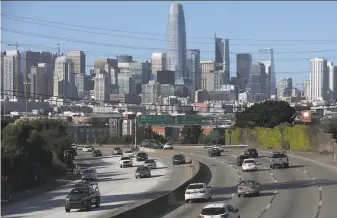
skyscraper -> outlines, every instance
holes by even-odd
[[[311,65],[310,77],[311,93],[311,100],[318,101],[326,100],[327,98],[327,93],[329,86],[329,76],[327,64],[327,60],[326,60],[322,58],[315,57],[315,58],[310,59]]]
[[[151,71],[153,74],[157,74],[157,71],[162,71],[166,70],[166,53],[152,53],[151,67]]]
[[[167,57],[167,66],[166,64],[168,70],[175,71],[175,76],[177,80],[180,77],[186,77],[186,36],[185,21],[183,7],[180,3],[172,3],[170,8],[169,15],[168,27]]]
[[[201,89],[201,77],[200,58],[200,50],[198,49],[191,49],[187,50],[187,61],[186,59],[187,67],[187,74],[188,76],[193,82],[195,89]]]
[[[259,49],[259,52],[257,60],[265,64],[266,68],[266,87],[267,91],[266,92],[269,98],[271,94],[272,95],[276,95],[276,82],[275,67],[274,54],[273,49],[269,48],[265,48],[267,49]]]
[[[251,72],[252,62],[252,55],[247,53],[243,53],[245,54],[236,54],[237,73],[237,85],[239,86],[239,90],[243,90],[247,88],[249,88]]]
[[[228,84],[230,81],[230,65],[229,46],[229,39],[227,39],[217,38],[215,35],[215,70],[223,70],[225,78],[224,79],[225,84]]]
[[[22,91],[23,82],[22,77],[20,73],[20,55],[19,51],[15,50],[7,50],[5,56],[4,55],[4,59],[3,84],[3,88],[2,92],[5,98],[7,97],[11,99],[15,96],[17,97],[21,97],[23,96]]]

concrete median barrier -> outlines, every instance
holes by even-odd
[[[178,187],[174,190],[169,192],[162,196],[155,199],[149,201],[141,205],[131,208],[127,211],[121,212],[120,214],[111,216],[108,218],[123,218],[138,217],[155,218],[160,217],[172,210],[184,204],[184,194],[187,187],[190,183],[201,182],[209,182],[205,180],[207,180],[209,176],[207,170],[207,166],[200,162],[192,158],[190,166],[191,168],[191,172],[194,171],[190,179]],[[155,153],[159,155],[173,155],[175,151],[166,151],[158,149],[152,149],[146,150],[148,149],[143,148],[145,152],[151,153]]]

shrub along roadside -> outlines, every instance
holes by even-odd
[[[14,124],[8,124],[2,131],[1,160],[2,178],[8,178],[8,181],[3,181],[1,187],[4,192],[9,190],[14,193],[20,191],[36,187],[45,183],[57,176],[61,176],[65,174],[68,165],[64,159],[63,151],[70,148],[70,139],[67,132],[68,128],[67,123],[59,120],[47,119],[39,119],[41,120],[27,121],[20,121]]]
[[[290,126],[282,124],[281,125],[270,128],[257,127],[252,129],[241,128],[231,129],[232,133],[231,136],[232,140],[232,144],[248,144],[257,147],[268,149],[285,149],[290,148],[290,150],[299,151],[309,151],[313,150],[312,141],[313,136],[310,130],[311,127],[306,125],[298,125]],[[229,144],[229,134],[227,129],[226,134],[227,144]]]

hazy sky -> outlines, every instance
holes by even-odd
[[[235,76],[236,68],[235,53],[251,53],[257,59],[257,51],[261,48],[273,48],[275,53],[275,66],[277,78],[292,77],[297,83],[309,78],[309,59],[314,56],[326,58],[337,63],[337,2],[324,2],[320,1],[312,2],[220,2],[212,2],[208,1],[200,2],[182,2],[185,14],[188,48],[201,49],[201,59],[214,59],[214,34],[221,37],[230,39],[231,65],[231,75]],[[2,28],[7,28],[11,30],[2,29],[2,50],[14,48],[7,46],[8,42],[13,42],[17,41],[21,44],[31,44],[19,47],[21,51],[30,49],[39,51],[52,49],[56,52],[56,45],[60,43],[62,52],[70,50],[84,50],[87,55],[87,65],[92,65],[95,58],[114,57],[118,54],[132,54],[135,60],[151,60],[151,52],[165,52],[168,15],[171,2],[110,2],[82,1],[72,2],[62,1],[56,2],[6,1],[2,3],[1,11],[6,15],[25,17],[41,20],[52,21],[43,23],[55,27],[50,27],[34,24],[38,21],[25,19],[15,20],[2,17]],[[25,33],[11,33],[12,30],[24,32]],[[71,37],[71,41],[63,39]],[[28,36],[27,32],[35,34]],[[64,24],[56,24],[52,22],[58,22]],[[77,27],[73,25],[78,25],[86,27]]]

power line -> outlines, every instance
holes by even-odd
[[[38,59],[33,59],[27,58],[17,57],[18,60],[23,60],[36,61],[40,63],[49,63],[53,64],[57,62],[55,61],[43,61],[39,59],[37,60]],[[276,75],[283,74],[307,74],[311,72],[309,71],[295,71],[291,72],[291,71],[289,72],[276,72]],[[87,64],[83,66],[88,67],[101,67],[101,65],[96,65],[98,66]],[[82,65],[73,63],[75,67],[76,66],[80,66]],[[230,74],[236,74],[236,72],[230,72]],[[21,44],[20,46],[22,46]]]
[[[167,37],[167,35],[165,34],[142,32],[141,32],[114,29],[103,28],[90,26],[73,24],[58,22],[53,21],[49,20],[44,20],[30,17],[18,16],[7,14],[3,14],[2,12],[2,17],[6,19],[10,19],[25,22],[29,22],[34,21],[60,25],[65,26],[69,26],[88,29],[92,29],[104,31],[116,32],[145,35],[160,36]],[[325,42],[329,43],[333,42],[337,42],[337,39],[319,39],[314,40],[296,39],[260,39],[238,38],[229,38],[230,40],[245,41],[269,42],[313,42],[311,43],[316,42],[316,43],[321,42]],[[213,38],[209,37],[199,37],[193,36],[191,37],[186,37],[188,38],[201,39],[214,40],[214,36]],[[200,44],[205,42],[194,42]],[[208,44],[214,44],[212,43],[205,43]],[[149,39],[147,38],[143,38],[147,40]],[[32,21],[27,21],[30,20]]]

